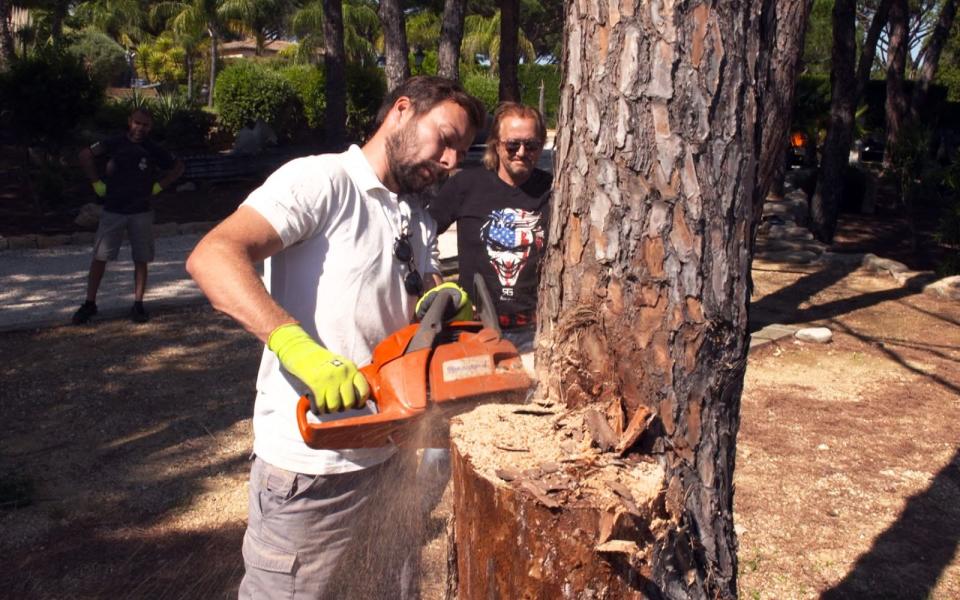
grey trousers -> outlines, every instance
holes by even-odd
[[[324,476],[300,474],[277,468],[257,457],[251,468],[248,523],[242,550],[246,570],[238,592],[241,599],[407,599],[419,598],[419,559],[423,536],[423,518],[418,506],[413,456],[401,451],[386,462],[371,468],[349,473]]]

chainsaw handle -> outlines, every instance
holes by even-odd
[[[484,279],[481,274],[478,272],[474,274],[474,291],[477,302],[476,301],[477,312],[484,327],[494,330],[498,335],[502,335],[502,332],[491,295]]]
[[[442,329],[445,323],[444,317],[448,309],[454,307],[456,302],[455,291],[448,289],[440,289],[436,294],[432,302],[420,322],[417,330],[406,349],[405,353],[411,353],[424,348],[432,347],[434,340]]]

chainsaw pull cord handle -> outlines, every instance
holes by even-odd
[[[502,332],[492,299],[484,279],[480,273],[474,273],[474,292],[476,300],[476,308],[484,327],[494,330],[498,335],[502,337]]]
[[[405,353],[411,353],[418,350],[432,347],[435,339],[442,329],[445,323],[444,317],[448,307],[452,309],[456,304],[455,291],[448,289],[442,289],[436,293],[435,298],[421,320],[416,332],[406,348]]]

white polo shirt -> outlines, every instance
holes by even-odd
[[[296,158],[275,172],[243,202],[265,217],[282,239],[285,248],[265,262],[264,281],[269,292],[324,348],[353,360],[359,367],[369,363],[374,347],[389,334],[411,322],[416,299],[405,291],[402,280],[408,268],[393,256],[393,244],[405,226],[409,232],[416,266],[422,275],[439,271],[434,222],[416,201],[407,202],[383,187],[359,147],[353,145],[345,153]],[[383,462],[395,451],[395,447],[334,451],[310,449],[303,441],[297,427],[295,409],[299,397],[309,390],[304,384],[281,368],[277,355],[265,348],[259,368],[254,416],[254,452],[268,463],[284,469],[307,474],[333,474],[362,469]],[[323,420],[358,415],[350,410],[350,414],[324,415]]]

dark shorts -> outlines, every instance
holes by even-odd
[[[119,251],[125,237],[129,239],[133,261],[146,263],[154,261],[154,242],[153,229],[154,215],[153,211],[133,214],[125,214],[102,211],[94,243],[94,259],[102,261],[113,261],[117,259]]]

